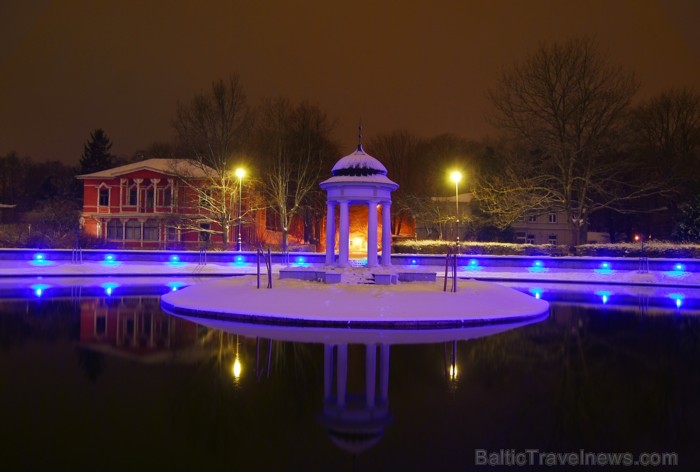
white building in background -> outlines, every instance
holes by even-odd
[[[572,245],[571,233],[566,220],[566,214],[563,212],[551,212],[540,214],[532,214],[522,217],[511,225],[515,233],[515,243],[526,244],[541,244],[564,245]]]
[[[516,235],[513,242],[523,244],[541,244],[570,245],[572,240],[564,211],[539,214],[532,214],[522,217],[511,225]],[[470,204],[474,198],[472,193],[458,194],[458,203],[455,196],[437,197],[430,198],[437,206],[435,213],[438,221],[416,221],[416,234],[419,239],[432,239],[441,231],[444,239],[451,240],[455,239],[455,217],[458,206],[460,218],[460,240],[465,240],[464,235],[466,228],[466,223],[471,217],[471,211]],[[437,227],[442,224],[442,228]]]

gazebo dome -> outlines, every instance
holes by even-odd
[[[382,175],[387,175],[387,169],[379,160],[371,156],[364,151],[360,143],[357,148],[353,153],[342,158],[336,163],[332,169],[332,176],[359,176]]]

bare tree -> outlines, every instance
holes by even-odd
[[[414,172],[418,165],[418,151],[421,140],[406,129],[377,135],[367,141],[367,148],[370,153],[384,163],[388,170],[389,177],[400,184],[399,188],[394,192],[393,200],[395,209],[392,213],[392,233],[396,235],[400,234],[402,225],[407,218],[414,217],[411,210],[411,204],[420,200],[412,198],[421,186],[420,179],[424,177],[422,173]]]
[[[233,173],[234,162],[245,160],[244,153],[249,140],[253,122],[253,113],[249,107],[238,77],[233,75],[227,81],[221,80],[213,83],[210,90],[197,93],[190,102],[178,104],[175,118],[173,122],[182,150],[186,153],[190,166],[180,168],[177,173],[190,190],[191,199],[181,203],[188,207],[188,219],[182,223],[194,230],[221,234],[224,247],[228,245],[230,231],[237,217],[237,211],[240,180]]]
[[[691,185],[695,184],[700,176],[700,96],[691,90],[687,89],[672,89],[638,105],[631,114],[631,124],[633,139],[639,153],[651,161],[663,161],[666,171],[680,181]]]
[[[256,132],[255,147],[265,170],[263,178],[265,191],[270,208],[278,216],[282,235],[282,250],[287,250],[289,228],[292,220],[307,203],[312,191],[316,189],[323,171],[332,158],[337,155],[336,147],[329,138],[333,125],[325,113],[320,108],[305,101],[295,107],[286,98],[275,98],[267,101],[263,104]]]
[[[617,151],[621,124],[637,87],[637,82],[631,72],[609,65],[594,41],[587,39],[572,39],[563,43],[545,44],[520,63],[502,74],[497,88],[488,93],[494,107],[493,122],[508,134],[522,151],[503,160],[501,171],[489,182],[482,182],[477,191],[483,209],[502,217],[501,223],[511,221],[529,206],[532,210],[561,211],[566,213],[574,244],[584,243],[590,214],[604,207],[626,212],[626,205],[660,191],[662,187],[656,177],[648,174],[642,179],[633,179],[635,163],[624,154]]]

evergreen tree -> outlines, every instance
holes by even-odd
[[[96,172],[116,166],[116,157],[109,152],[113,144],[102,129],[96,129],[91,133],[89,141],[85,144],[83,154],[80,160],[80,167],[81,174],[87,174]]]

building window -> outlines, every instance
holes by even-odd
[[[100,337],[105,335],[106,333],[106,329],[107,325],[106,320],[106,316],[102,315],[96,317],[95,322],[95,335]]]
[[[176,242],[178,241],[178,231],[177,227],[169,226],[167,229],[166,233],[167,241]]]
[[[123,240],[123,226],[121,221],[117,220],[110,220],[107,225],[107,239],[112,240]]]
[[[146,190],[146,197],[145,208],[148,210],[153,210],[154,206],[154,191],[153,187],[151,187]]]
[[[526,233],[524,232],[516,232],[515,237],[516,235],[516,243],[520,244],[524,244],[526,241]]]
[[[160,203],[164,206],[170,206],[172,201],[172,198],[171,187],[168,186],[160,190],[162,194],[161,198],[159,200],[163,203]]]
[[[526,238],[526,243],[529,244],[535,244],[535,235],[533,234],[528,234]]]
[[[99,189],[99,206],[109,206],[109,189],[107,188],[103,188]]]
[[[273,211],[268,209],[265,213],[265,217],[266,229],[272,231],[280,231],[281,229],[280,220],[277,214]]]
[[[135,241],[141,241],[141,224],[137,221],[131,220],[126,223],[126,238],[124,239]]]
[[[137,204],[138,196],[138,192],[136,187],[134,184],[129,190],[128,201],[128,205],[132,206],[136,206]]]
[[[199,202],[200,208],[207,209],[211,209],[213,206],[212,192],[210,190],[207,190],[200,192],[199,198]]]
[[[201,230],[199,232],[199,240],[203,242],[208,242],[210,239],[210,234],[209,229],[210,231],[211,225],[208,223],[204,223],[200,224],[200,226]]]
[[[144,224],[143,233],[143,237],[144,241],[159,241],[159,226],[157,220],[147,220]]]
[[[528,218],[528,222],[533,222],[531,223],[537,222],[537,215],[529,215]]]
[[[551,223],[555,223],[557,222],[557,218],[555,213],[550,213],[548,216],[548,222]]]
[[[549,238],[549,244],[556,245],[557,243],[557,235],[550,235]]]

